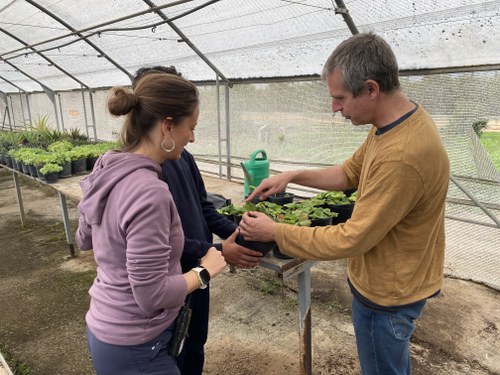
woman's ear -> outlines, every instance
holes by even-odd
[[[164,136],[171,133],[173,125],[173,120],[171,117],[167,117],[162,123],[162,127],[161,125],[163,136]]]

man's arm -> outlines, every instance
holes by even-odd
[[[311,170],[286,171],[263,180],[259,186],[251,193],[247,199],[248,202],[258,195],[263,200],[269,196],[284,191],[289,183],[295,183],[301,185],[324,190],[335,191],[346,190],[349,186],[348,180],[341,166],[334,166],[326,168]]]

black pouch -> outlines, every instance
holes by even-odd
[[[182,350],[185,340],[187,336],[192,312],[189,304],[190,298],[188,298],[187,302],[183,305],[176,319],[176,323],[173,335],[170,341],[168,349],[168,353],[170,356],[177,357],[179,356]]]

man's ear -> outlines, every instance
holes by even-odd
[[[378,84],[375,80],[367,80],[365,84],[369,95],[371,96],[369,97],[376,98],[380,93],[380,88]]]

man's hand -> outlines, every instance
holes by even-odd
[[[260,200],[264,200],[271,195],[279,193],[285,191],[286,188],[292,177],[290,172],[284,172],[277,175],[272,176],[263,180],[252,192],[245,201],[251,201],[253,198],[259,196]]]
[[[262,257],[262,253],[255,251],[239,245],[235,241],[237,236],[240,230],[238,227],[229,238],[222,242],[223,254],[222,254],[228,264],[242,268],[252,268],[256,266],[260,263]]]
[[[273,220],[263,213],[252,211],[244,213],[244,214],[240,223],[240,232],[246,240],[259,241],[275,241],[275,232],[276,224]]]

